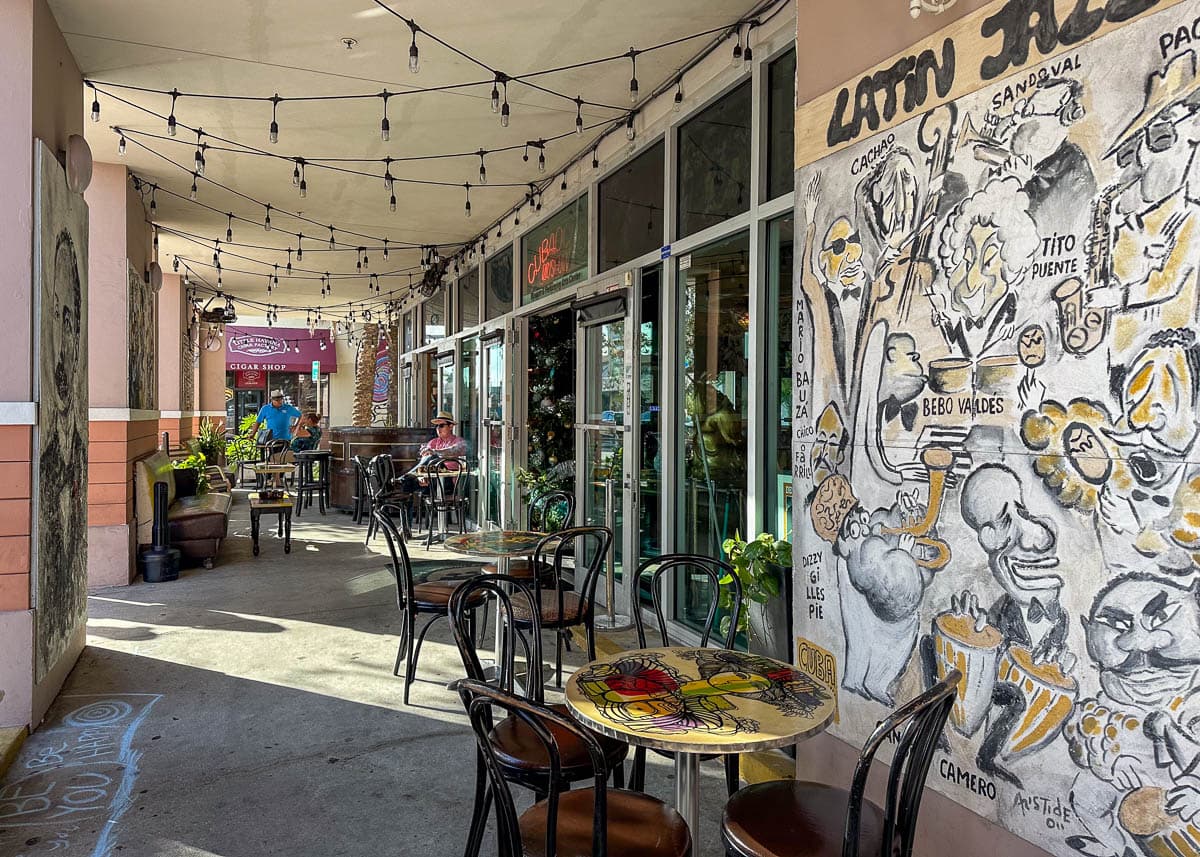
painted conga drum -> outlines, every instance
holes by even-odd
[[[1142,787],[1133,790],[1123,799],[1118,811],[1118,819],[1121,825],[1134,839],[1147,857],[1193,857],[1200,852],[1200,827],[1166,811],[1166,791],[1156,787]]]
[[[1076,680],[1064,674],[1057,663],[1034,664],[1030,651],[1023,646],[1013,645],[1001,657],[999,667],[999,679],[1017,686],[1025,699],[1026,707],[1020,720],[1008,738],[1002,752],[1003,758],[1014,759],[1039,749],[1055,739],[1074,706],[1078,692]]]
[[[956,699],[950,713],[950,721],[954,729],[964,735],[973,735],[985,720],[990,706],[1003,639],[999,630],[989,625],[977,631],[973,617],[965,613],[944,613],[934,618],[933,635],[937,676],[940,681],[953,669],[958,669],[962,676],[957,687]]]

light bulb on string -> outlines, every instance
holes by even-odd
[[[287,261],[285,269],[287,275],[291,276],[293,268],[292,267],[292,249],[289,247],[287,251]]]
[[[750,33],[753,28],[753,24],[751,24],[747,31],[746,40],[746,45],[743,54],[743,63],[747,65],[751,64],[753,61],[753,52],[750,43]]]
[[[466,194],[465,209],[465,217],[471,217],[472,210],[470,198],[470,184],[465,182],[464,186]]]
[[[167,132],[169,136],[174,137],[177,133],[177,122],[175,114],[175,106],[179,93],[177,89],[172,89],[170,94],[171,96],[171,102],[170,111],[167,122]]]
[[[292,177],[292,183],[294,187],[298,187],[301,177],[300,172],[299,161],[296,161],[293,172]]]
[[[507,78],[501,82],[504,90],[503,101],[500,114],[502,127],[508,127],[510,123],[510,108],[507,96]]]
[[[393,213],[397,210],[397,201],[396,197],[394,193],[392,193],[389,198],[389,211]]]
[[[597,169],[599,168],[598,153],[598,147],[593,149],[592,168]]]
[[[681,87],[681,80],[677,80],[677,87],[676,92],[673,97],[673,103],[672,110],[677,113],[680,112],[684,98]]]
[[[157,251],[159,244],[159,230],[157,224],[153,228],[152,246],[155,251]]]
[[[578,96],[574,99],[577,109],[577,114],[575,120],[575,133],[582,135],[584,131],[584,121],[582,115],[582,108],[583,102],[582,97]]]
[[[528,151],[529,143],[527,142],[524,147],[522,160],[526,163],[529,161],[529,155]]]
[[[214,241],[213,265],[219,269],[220,267],[220,243],[219,239]]]
[[[227,219],[226,242],[232,242],[233,238],[232,227],[233,217],[232,213],[227,213]]]
[[[100,106],[97,93],[93,85],[93,101],[91,107],[91,117],[92,121],[98,123],[100,119]]]
[[[629,141],[634,141],[636,137],[636,132],[634,126],[634,113],[631,112],[628,116],[626,124],[626,136]]]
[[[279,138],[279,126],[277,120],[277,109],[278,103],[282,100],[276,92],[270,100],[272,104],[272,115],[271,122],[269,126],[269,141],[273,144],[277,143]]]
[[[387,107],[390,94],[386,89],[382,91],[383,107],[383,114],[381,124],[381,138],[384,143],[390,141],[390,123],[387,114]]]
[[[265,216],[263,225],[264,231],[269,232],[272,230],[271,218],[270,216],[272,208],[271,204],[267,203],[265,207]]]
[[[389,244],[388,239],[385,238],[383,241],[383,257],[386,261],[389,255],[389,251],[388,244]]]
[[[180,263],[178,255],[174,256],[172,267],[173,267],[173,271],[178,272],[180,268]]]
[[[150,214],[151,218],[155,217],[157,212],[156,195],[157,185],[151,185],[150,202]]]
[[[273,286],[277,287],[279,284],[278,275],[279,267],[277,263],[273,267],[274,272],[272,280]]]
[[[118,149],[118,154],[122,156],[126,155],[126,150],[127,146],[125,137],[122,133],[119,138]]]
[[[336,245],[334,228],[331,224],[328,228],[330,233],[329,242],[329,249],[331,250],[335,249]]]
[[[394,178],[390,172],[390,165],[393,160],[390,156],[384,158],[385,170],[383,178],[383,181],[385,189],[390,192],[393,188]]]
[[[409,59],[408,66],[411,73],[416,74],[420,72],[420,67],[419,50],[416,41],[416,35],[419,29],[415,21],[409,21],[408,23],[412,32],[412,41],[409,50]]]
[[[193,173],[193,181],[190,188],[189,195],[189,199],[196,202],[198,194],[197,177],[195,173]]]
[[[303,257],[302,240],[303,242],[303,233],[297,233],[297,240],[296,257],[297,261],[302,261]]]
[[[539,140],[539,145],[538,168],[539,173],[545,174],[546,169],[546,161],[544,149],[545,145],[544,141]]]
[[[741,62],[743,54],[741,39],[741,27],[740,23],[735,27],[736,42],[732,52],[732,60],[735,65]]]
[[[631,60],[632,70],[632,75],[629,88],[630,96],[630,103],[637,103],[639,95],[639,85],[636,74],[636,57],[638,52],[631,46],[628,54]]]
[[[560,191],[567,191],[567,182],[566,175],[564,172],[560,186]]]
[[[497,72],[495,78],[491,95],[490,103],[492,112],[497,113],[500,108],[500,103],[499,84],[501,80],[501,73]]]
[[[480,161],[479,174],[479,182],[482,186],[487,184],[487,173],[485,163],[485,158],[486,152],[481,148],[477,153]]]
[[[307,198],[307,186],[305,174],[305,167],[303,162],[300,163],[300,178],[298,186],[300,198]]]

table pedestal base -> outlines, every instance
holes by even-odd
[[[688,825],[693,843],[700,842],[699,831],[700,775],[699,764],[700,758],[699,754],[679,752],[675,753],[675,807]]]
[[[635,627],[630,617],[622,614],[616,614],[610,618],[607,613],[601,613],[594,616],[594,626],[597,630],[614,631],[619,631],[628,630]]]

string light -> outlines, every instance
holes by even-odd
[[[297,242],[296,255],[297,261],[302,261],[303,257],[302,240],[303,242],[303,232],[297,234]]]
[[[743,60],[744,64],[751,64],[753,61],[753,53],[750,42],[751,33],[754,27],[754,22],[751,22],[747,28],[745,48],[743,54]]]
[[[575,100],[577,110],[577,114],[575,120],[575,128],[576,134],[582,135],[584,131],[584,122],[582,112],[583,101],[581,96],[577,96]]]
[[[301,160],[297,159],[294,168],[292,178],[292,183],[294,187],[298,187],[301,178],[300,169]]]
[[[277,107],[282,99],[276,92],[270,100],[272,105],[272,118],[269,127],[269,141],[273,144],[278,143],[279,135],[279,126],[277,120]]]
[[[336,246],[335,233],[334,227],[331,224],[328,228],[330,233],[329,244],[330,250],[335,249]]]
[[[592,167],[594,169],[599,169],[598,152],[598,147],[593,148]]]
[[[412,41],[409,50],[409,59],[408,66],[411,73],[415,74],[419,73],[420,69],[419,50],[416,41],[416,36],[419,28],[415,21],[408,21],[409,26],[412,31]]]
[[[118,150],[119,155],[124,156],[126,153],[126,140],[123,134],[119,137]]]
[[[510,121],[510,108],[507,96],[507,78],[503,78],[502,85],[504,90],[503,101],[500,114],[502,127],[508,128]]]
[[[630,58],[632,67],[632,76],[630,82],[630,102],[635,104],[638,100],[639,94],[639,85],[636,74],[636,57],[638,52],[631,46],[628,54]]]
[[[156,197],[157,186],[152,184],[151,188],[149,212],[152,219],[156,216],[157,212]]]
[[[561,191],[567,191],[567,184],[566,173],[564,173],[562,177],[560,188]]]
[[[170,111],[167,122],[167,134],[172,137],[176,136],[177,132],[177,121],[175,115],[175,107],[179,94],[178,89],[172,89],[170,93],[171,101]]]
[[[735,28],[736,42],[732,52],[732,60],[735,65],[741,62],[743,54],[741,39],[741,28],[740,23]]]
[[[684,98],[681,87],[681,79],[676,82],[676,91],[673,97],[673,105],[672,110],[676,113],[680,112]]]
[[[626,123],[626,136],[629,141],[634,141],[636,137],[636,132],[634,126],[634,117],[635,115],[632,111],[628,116]]]
[[[226,242],[233,242],[232,224],[233,220],[233,214],[228,212],[227,217]]]
[[[93,88],[93,101],[91,107],[91,118],[93,122],[98,123],[100,119],[100,105],[98,99],[98,93],[97,95],[94,85]]]
[[[491,109],[492,113],[497,113],[500,108],[500,102],[499,85],[503,77],[502,73],[496,72],[490,99]]]
[[[544,174],[546,170],[545,145],[545,140],[539,140],[537,145],[539,149],[538,164],[538,172]]]
[[[383,105],[383,115],[381,123],[381,138],[384,143],[390,141],[390,123],[387,114],[388,101],[390,94],[385,88],[382,93]]]
[[[393,213],[397,211],[397,199],[394,193],[391,193],[389,200],[389,211]]]
[[[487,173],[485,163],[485,158],[486,152],[482,149],[478,150],[479,163],[480,161],[479,170],[479,184],[483,185],[487,185]]]
[[[290,276],[292,275],[292,249],[289,247],[287,251],[287,261],[285,270],[287,275]]]
[[[190,201],[196,201],[198,196],[197,174],[193,173],[193,180],[190,188],[189,197]]]
[[[300,176],[298,185],[300,198],[307,198],[307,184],[305,174],[305,164],[303,160],[300,160],[299,165]]]
[[[269,232],[272,230],[271,218],[270,216],[272,208],[271,204],[268,203],[265,207],[265,217],[263,225],[264,231]]]

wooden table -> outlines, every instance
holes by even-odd
[[[688,823],[694,841],[699,841],[699,755],[749,752],[791,745],[824,731],[836,715],[836,699],[824,684],[800,669],[766,657],[724,649],[671,647],[630,650],[596,660],[575,671],[567,683],[564,700],[573,716],[597,733],[638,746],[675,753],[676,808]]]
[[[494,558],[496,562],[497,574],[508,575],[510,558],[530,556],[538,544],[546,534],[538,532],[510,530],[497,530],[495,531],[480,531],[446,537],[443,543],[448,550],[475,556]],[[497,605],[497,619],[495,625],[494,649],[496,657],[495,665],[500,662],[502,643],[502,634],[499,619],[500,613]]]
[[[260,550],[259,544],[260,516],[263,512],[278,514],[278,536],[284,538],[284,547],[285,553],[290,553],[291,545],[290,539],[291,531],[292,512],[294,504],[294,498],[286,494],[280,500],[265,500],[261,498],[258,492],[252,492],[249,496],[251,525],[253,545],[253,554],[258,557]]]

